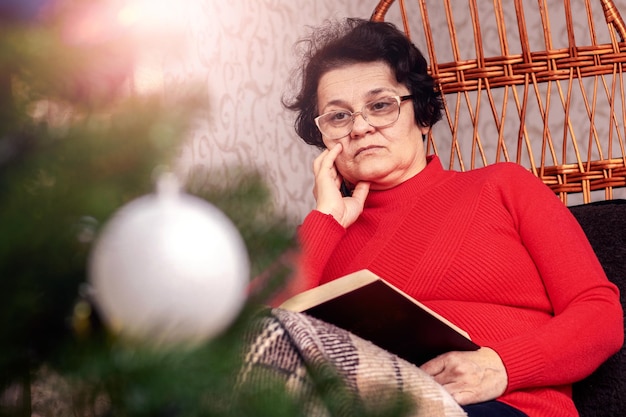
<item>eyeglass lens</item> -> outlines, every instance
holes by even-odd
[[[365,121],[373,127],[385,127],[395,122],[399,118],[400,108],[400,97],[396,96],[391,96],[378,99],[365,104],[360,112],[353,113],[347,110],[331,111],[320,116],[316,119],[318,127],[323,135],[331,139],[337,139],[348,135],[352,130],[355,117],[360,113]]]

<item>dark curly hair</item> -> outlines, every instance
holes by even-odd
[[[362,19],[349,18],[339,22],[328,22],[314,31],[311,36],[300,41],[298,45],[304,46],[303,63],[297,70],[299,92],[291,100],[283,98],[283,104],[286,108],[297,112],[295,127],[296,133],[307,143],[325,149],[322,137],[313,119],[318,115],[317,102],[317,89],[320,78],[327,72],[350,64],[381,61],[387,63],[394,73],[398,82],[406,86],[413,96],[415,120],[419,126],[432,126],[442,118],[442,104],[440,94],[435,87],[434,80],[427,72],[427,63],[425,57],[407,37],[391,23],[383,22],[374,22]]]

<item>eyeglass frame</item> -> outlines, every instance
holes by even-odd
[[[412,94],[400,96],[401,95],[394,95],[382,97],[368,102],[363,105],[360,111],[354,112],[347,110],[343,111],[337,110],[333,110],[322,114],[313,119],[318,129],[322,135],[325,135],[320,126],[319,120],[326,115],[334,113],[341,112],[349,113],[352,125],[349,131],[345,135],[337,137],[332,138],[327,136],[328,139],[333,140],[339,139],[350,134],[354,126],[355,117],[360,114],[367,123],[371,126],[377,128],[382,128],[390,126],[395,123],[396,123],[399,118],[401,109],[401,103],[409,99],[414,98]],[[364,112],[365,108],[369,105],[377,101],[386,98],[395,98],[397,102],[398,106],[398,111],[396,119],[394,121],[387,124],[378,126],[372,125],[366,116]]]

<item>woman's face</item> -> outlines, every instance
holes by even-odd
[[[336,167],[345,180],[353,184],[363,181],[371,182],[371,189],[387,189],[396,186],[420,172],[426,165],[425,152],[421,135],[428,132],[428,128],[418,126],[415,121],[412,103],[410,99],[400,103],[400,114],[398,120],[390,126],[379,128],[369,125],[360,114],[355,117],[352,132],[338,139],[330,139],[322,134],[323,142],[329,150],[340,142],[342,149],[335,162]],[[407,87],[397,82],[391,68],[384,62],[351,64],[325,73],[321,78],[318,85],[318,114],[339,110],[347,110],[354,113],[361,111],[364,105],[374,100],[389,96],[402,96],[410,94]]]

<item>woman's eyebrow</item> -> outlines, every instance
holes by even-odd
[[[335,106],[345,108],[350,108],[351,106],[347,101],[340,99],[335,99],[325,103],[325,105],[320,109],[324,111],[320,112],[322,113],[326,111],[325,109],[331,106]]]
[[[395,89],[388,87],[380,87],[371,90],[365,93],[365,97],[370,98],[376,97],[382,93],[391,93],[396,94]],[[336,106],[344,108],[353,108],[352,104],[342,99],[333,99],[325,104],[321,109],[325,109],[330,106]]]
[[[388,87],[381,87],[368,91],[365,96],[371,97],[376,96],[382,93],[394,93],[395,95],[396,91],[392,88]]]

